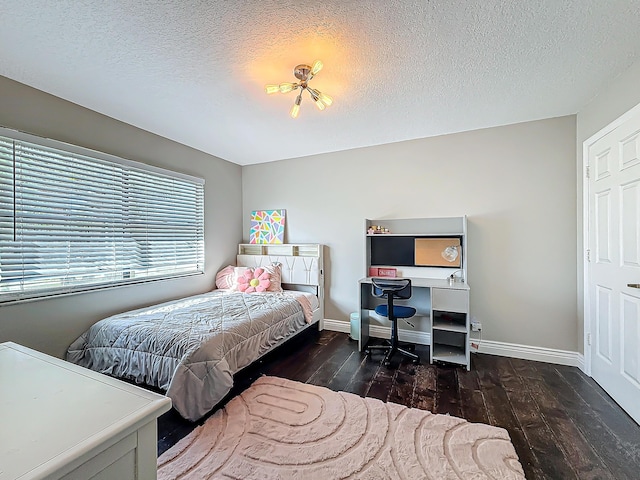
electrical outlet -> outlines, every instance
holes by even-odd
[[[471,322],[471,330],[475,332],[481,331],[482,329],[482,323],[474,318]]]

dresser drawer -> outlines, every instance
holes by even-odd
[[[464,313],[468,313],[469,309],[469,292],[466,290],[461,290],[437,288],[432,288],[432,310]]]

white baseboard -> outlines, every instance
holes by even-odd
[[[577,353],[577,366],[580,370],[586,374],[586,367],[584,354],[580,353]]]
[[[509,357],[563,365],[572,366],[579,366],[579,354],[577,352],[541,347],[484,340],[480,341],[474,340],[474,343],[479,343],[479,348],[475,353],[481,353]]]
[[[348,322],[338,320],[330,319],[325,318],[323,328],[327,330],[345,333],[350,333],[350,323]]]
[[[479,350],[472,349],[472,353],[481,353],[516,358],[577,367],[584,371],[584,355],[577,352],[541,347],[484,340],[470,339],[475,343],[479,344]],[[414,331],[399,329],[399,340],[406,342],[427,345],[431,344],[430,333]],[[331,319],[324,319],[324,329],[346,333],[350,333],[350,322]],[[390,328],[376,325],[370,325],[370,336],[378,338],[390,338]]]

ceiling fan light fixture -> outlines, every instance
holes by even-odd
[[[319,93],[319,97],[322,102],[327,106],[331,106],[332,105],[333,101],[332,97],[324,93],[320,92]]]
[[[323,110],[325,109],[325,105],[320,98],[319,94],[320,92],[316,90],[309,87],[307,89],[309,92],[318,109],[322,111]]]
[[[301,96],[302,92],[300,92],[296,98],[296,99],[293,106],[292,107],[290,112],[290,116],[295,119],[298,115],[299,114],[300,106],[302,98]]]
[[[279,86],[279,91],[282,93],[288,93],[292,91],[298,87],[298,84],[292,83],[281,83]]]
[[[316,75],[323,67],[323,65],[322,61],[318,60],[316,60],[313,65],[311,69],[311,73],[312,75]]]
[[[307,88],[314,101],[318,102],[318,101],[322,102],[325,106],[331,106],[333,102],[333,98],[328,95],[324,93],[319,91],[319,90],[308,87]]]
[[[290,116],[296,119],[299,113],[303,90],[308,91],[318,110],[324,110],[326,106],[330,106],[334,100],[328,95],[308,86],[308,82],[322,69],[323,64],[320,60],[316,60],[312,66],[305,64],[300,64],[295,67],[293,71],[294,76],[300,81],[296,83],[285,82],[277,85],[270,84],[265,86],[266,93],[270,94],[278,92],[283,93],[288,93],[295,90],[301,89],[290,111]]]

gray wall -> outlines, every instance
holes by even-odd
[[[163,138],[0,76],[0,125],[38,135],[43,136],[200,177],[205,178],[205,275],[161,281],[140,285],[108,289],[93,293],[79,294],[0,307],[0,341],[14,341],[53,355],[62,356],[69,344],[91,324],[107,315],[163,301],[210,290],[214,283],[215,274],[221,266],[234,262],[237,245],[242,237],[241,182],[242,171],[239,166]]]
[[[584,323],[584,311],[583,304],[584,300],[583,235],[583,184],[584,180],[582,150],[585,141],[626,112],[640,103],[640,59],[626,71],[605,88],[601,90],[595,98],[577,114],[577,187],[578,249],[578,269],[577,273],[578,291],[578,315],[579,319],[577,333],[578,350],[584,352]]]
[[[576,274],[576,233],[575,116],[558,118],[276,162],[243,167],[243,198],[244,240],[248,239],[250,210],[281,208],[287,209],[287,242],[319,242],[327,245],[325,317],[344,321],[358,308],[357,280],[364,275],[364,219],[439,217],[468,215],[469,245],[468,279],[471,286],[471,312],[483,323],[483,339],[575,351],[577,347]]]

